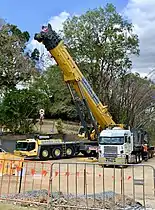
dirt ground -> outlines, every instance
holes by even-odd
[[[49,120],[45,119],[43,122],[43,126],[42,124],[41,128],[39,122],[35,125],[34,130],[38,132],[38,131],[45,134],[45,133],[49,134],[50,133],[55,133],[57,132],[56,125],[57,120]],[[68,123],[70,122],[63,122],[62,125],[63,130],[65,133],[76,134],[78,133],[79,128],[80,124],[78,123],[72,122]]]

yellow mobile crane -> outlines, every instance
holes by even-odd
[[[99,145],[99,162],[107,162],[105,161],[113,162],[121,162],[123,163],[136,161],[137,162],[141,160],[143,155],[142,148],[142,144],[146,138],[145,133],[138,133],[136,138],[137,131],[133,132],[124,129],[122,124],[116,124],[108,111],[107,106],[103,106],[99,99],[92,89],[85,77],[83,76],[76,63],[74,62],[62,40],[52,28],[50,24],[49,23],[47,27],[43,25],[41,33],[35,34],[34,39],[44,44],[46,48],[54,59],[62,71],[65,81],[75,102],[75,98],[72,89],[73,88],[84,103],[87,108],[90,117],[91,119],[94,130],[91,134],[88,130],[82,115],[79,110],[79,115],[86,134],[87,134],[88,139],[83,141],[72,139],[70,142],[69,139],[63,140],[61,138],[56,140],[54,136],[44,137],[36,139],[28,139],[24,141],[18,141],[16,149],[15,154],[19,154],[24,155],[30,157],[38,157],[42,159],[48,159],[50,156],[54,158],[61,158],[62,156],[66,156],[71,157],[81,152],[85,155],[92,155],[90,148],[94,146],[96,151]],[[78,111],[79,109],[77,105]]]
[[[102,131],[105,127],[116,126],[116,124],[113,120],[109,112],[108,111],[107,106],[103,106],[96,94],[94,92],[86,79],[79,69],[77,65],[68,52],[66,47],[63,42],[60,38],[52,28],[50,24],[48,24],[48,27],[42,26],[42,30],[39,34],[35,34],[35,38],[38,42],[42,42],[55,60],[62,71],[64,78],[64,80],[69,88],[69,89],[74,99],[73,93],[71,88],[73,87],[80,98],[83,100],[91,115],[94,128],[96,132],[97,133],[98,133],[98,129],[93,118],[94,117]],[[123,127],[123,124],[118,126]],[[83,121],[82,118],[81,121]]]

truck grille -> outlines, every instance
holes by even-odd
[[[104,149],[104,154],[106,158],[106,156],[111,157],[116,157],[117,155],[117,147],[113,146],[105,146]]]

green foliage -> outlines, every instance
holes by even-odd
[[[133,33],[133,26],[119,14],[117,12],[115,7],[111,4],[107,4],[105,8],[100,8],[88,11],[84,14],[80,16],[75,16],[66,20],[63,29],[65,42],[66,42],[73,56],[76,60],[79,65],[81,70],[85,74],[94,90],[98,95],[102,102],[106,104],[110,104],[109,96],[111,87],[116,78],[120,77],[126,73],[130,69],[132,64],[129,55],[139,53],[138,44],[138,39],[137,35]]]
[[[141,78],[137,73],[135,74],[129,74],[125,75],[117,80],[113,85],[113,87],[111,90],[111,104],[109,104],[109,109],[110,111],[113,115],[114,120],[117,122],[126,124],[132,126],[130,127],[135,127],[140,128],[148,126],[155,116],[155,112],[154,108],[155,102],[155,86],[151,81]]]
[[[63,134],[63,123],[61,119],[58,119],[56,123],[56,127],[57,131],[59,134]]]
[[[8,25],[10,30],[11,33],[12,31],[12,35],[18,37],[21,41],[25,42],[24,43],[29,41],[30,37],[29,33],[28,32],[28,31],[21,32],[21,30],[15,25]]]
[[[0,31],[0,83],[1,93],[7,91],[9,91],[15,88],[18,84],[22,82],[26,82],[31,79],[31,77],[35,71],[34,66],[30,58],[26,56],[25,56],[24,52],[26,45],[26,44],[29,39],[29,33],[27,32],[22,32],[17,28],[18,27],[13,25],[5,24]]]
[[[58,66],[52,66],[49,68],[39,76],[40,77],[35,78],[33,85],[32,83],[32,88],[37,89],[43,93],[45,93],[47,96],[51,101],[50,105],[49,103],[46,112],[50,117],[55,118],[69,119],[73,119],[77,118],[77,112],[71,98],[71,96],[67,87],[63,80],[61,72]]]
[[[45,108],[47,103],[48,103],[46,96],[42,93],[37,90],[31,90],[24,89],[22,90],[14,90],[6,94],[1,104],[0,105],[0,124],[5,126],[15,133],[26,133],[31,132],[35,121],[39,116],[39,109],[41,108]]]
[[[35,48],[31,54],[31,59],[35,61],[39,61],[40,54],[39,50]]]
[[[151,144],[154,145],[155,145],[155,128],[154,124],[155,126],[155,122],[153,119],[152,121],[148,123],[150,124],[145,127],[149,134],[150,134]]]
[[[132,68],[131,55],[139,55],[139,43],[138,36],[133,31],[132,23],[125,19],[119,14],[117,12],[115,7],[111,4],[107,4],[105,8],[100,8],[88,11],[84,14],[80,16],[75,16],[66,20],[63,29],[65,42],[68,46],[71,53],[78,64],[81,70],[86,77],[103,104],[108,105],[109,111],[112,115],[115,122],[118,123],[123,123],[131,126],[132,127],[146,127],[154,118],[155,110],[154,112],[155,99],[151,96],[155,95],[154,89],[154,85],[146,79],[142,79],[138,74],[128,74],[128,71]]]

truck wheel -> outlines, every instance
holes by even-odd
[[[49,149],[41,149],[40,154],[40,159],[43,160],[48,160],[50,156],[50,153]]]
[[[127,168],[128,167],[127,163],[128,165],[128,157],[126,157],[125,160],[125,164],[120,165],[121,168]]]
[[[68,146],[66,149],[66,156],[69,157],[73,157],[75,154],[74,148],[72,146]]]
[[[80,152],[78,149],[76,152],[75,150],[75,156],[78,156]]]
[[[136,164],[139,163],[139,154],[136,154],[135,157],[135,162]]]
[[[143,159],[142,156],[142,154],[139,154],[139,163],[141,163]]]
[[[152,158],[151,157],[151,153],[149,151],[148,153],[148,159]]]
[[[80,152],[80,148],[79,147],[75,147],[75,154],[73,155],[78,156]]]
[[[129,157],[127,156],[126,155],[125,164],[129,164]]]
[[[85,157],[89,157],[94,156],[94,152],[90,150],[85,150],[87,151],[81,151],[81,152]]]
[[[150,152],[149,153],[149,159],[153,157],[152,151]]]
[[[148,161],[149,157],[149,154],[147,154],[144,159],[145,162]]]
[[[52,157],[55,159],[60,159],[62,156],[62,152],[63,154],[62,149],[61,147],[55,147],[54,149],[53,147],[52,153]]]

